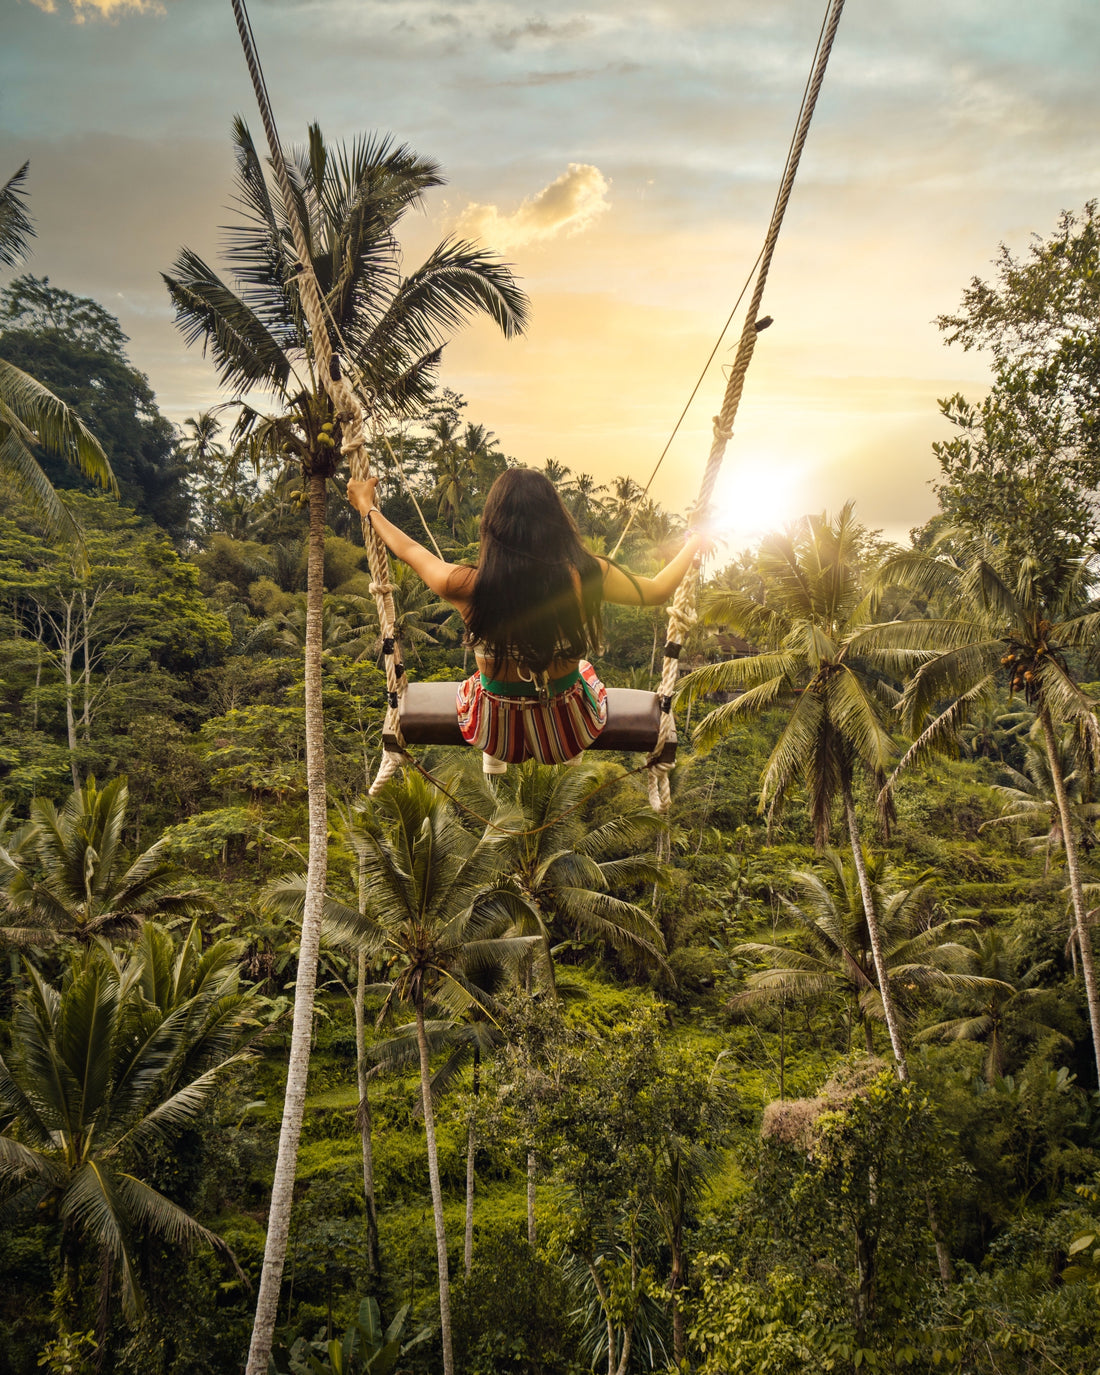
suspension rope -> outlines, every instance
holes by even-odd
[[[230,0],[269,147],[272,164],[299,263],[295,279],[319,375],[340,422],[342,434],[341,452],[346,455],[352,477],[361,481],[371,475],[364,426],[367,414],[357,395],[344,376],[339,355],[335,354],[326,324],[322,295],[313,266],[310,247],[278,134],[251,26],[242,0]],[[401,650],[395,632],[394,588],[390,576],[388,551],[364,517],[363,532],[371,576],[370,589],[374,596],[383,640],[387,693],[387,710],[384,730],[398,743],[398,751],[384,751],[371,793],[398,770],[406,757],[400,723],[400,701],[407,683]]]
[[[644,487],[632,507],[627,521],[610,555],[615,557],[632,525],[636,515],[651,486],[724,339],[765,252],[763,246],[748,273],[746,279],[705,363]],[[772,212],[774,216],[793,155],[798,134],[820,54],[829,16],[828,6],[823,16],[809,71],[805,82],[794,129],[791,136]]]
[[[709,513],[717,478],[733,428],[758,333],[769,321],[759,317],[767,277],[844,6],[844,0],[830,0],[814,59],[811,78],[804,99],[762,253],[758,273],[719,414],[714,418],[712,442],[698,498],[691,517],[693,523],[704,520]],[[662,715],[656,744],[650,756],[650,795],[658,810],[667,810],[670,802],[668,766],[657,762],[674,728],[673,699],[679,675],[679,656],[685,641],[697,619],[696,598],[701,560],[695,560],[676,589],[669,613],[659,695]]]

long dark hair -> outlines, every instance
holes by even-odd
[[[499,664],[511,660],[536,673],[544,673],[556,657],[580,658],[597,649],[601,636],[602,567],[583,545],[577,527],[547,476],[533,469],[515,468],[504,471],[492,485],[482,514],[480,556],[467,614],[468,640],[484,646],[487,657]]]

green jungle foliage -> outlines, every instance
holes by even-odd
[[[1047,1375],[1100,1371],[1100,1099],[1085,976],[1100,874],[1095,717],[1099,612],[1093,600],[1096,217],[1092,205],[1019,261],[1008,255],[942,324],[955,343],[993,347],[998,369],[988,401],[943,403],[956,436],[939,447],[941,515],[899,550],[838,508],[708,570],[707,615],[686,644],[673,808],[666,825],[647,811],[640,759],[591,755],[582,769],[514,769],[492,794],[461,751],[422,751],[448,796],[415,777],[375,803],[364,796],[378,758],[385,685],[360,523],[331,492],[324,564],[323,683],[330,816],[329,915],[273,1371],[428,1375],[441,1367],[438,1275],[417,1016],[422,1017],[451,1285],[455,1366],[465,1375],[928,1373]],[[262,1255],[286,1072],[307,832],[303,679],[306,504],[299,465],[250,451],[225,416],[197,415],[171,436],[107,311],[30,277],[5,289],[0,350],[69,399],[105,443],[123,498],[64,492],[85,536],[86,567],[14,503],[0,520],[0,1372],[226,1375],[243,1367]],[[416,421],[395,422],[371,452],[386,513],[415,533],[415,496],[447,557],[474,560],[484,495],[511,459],[455,393],[438,391]],[[451,680],[471,669],[455,616],[398,569],[395,596],[405,656],[415,677]],[[599,668],[610,685],[654,686],[665,628],[660,611],[611,608]],[[546,465],[591,547],[610,550],[641,491]],[[648,573],[679,547],[684,520],[643,499],[619,558]],[[896,1074],[880,970],[884,969],[907,1077]]]

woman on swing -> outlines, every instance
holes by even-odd
[[[386,519],[374,503],[378,478],[348,482],[348,498],[395,557],[409,565],[435,594],[454,605],[466,626],[466,641],[474,650],[478,671],[460,685],[456,704],[463,739],[482,751],[485,773],[502,774],[508,765],[532,758],[543,764],[576,762],[601,733],[607,718],[606,689],[586,656],[596,651],[601,639],[601,602],[655,607],[668,601],[693,560],[711,543],[700,533],[690,533],[681,551],[654,577],[636,576],[584,548],[576,525],[547,476],[530,468],[510,468],[498,477],[488,495],[480,522],[480,553],[477,567],[447,563]]]

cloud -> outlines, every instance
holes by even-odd
[[[541,17],[528,18],[519,23],[498,26],[491,34],[491,41],[503,51],[510,51],[520,43],[557,43],[586,35],[592,28],[592,22],[585,16],[578,16],[553,23]]]
[[[116,18],[127,12],[140,14],[144,13],[163,14],[165,9],[159,0],[69,0],[75,22],[83,23],[88,13],[106,19]],[[58,0],[30,0],[34,5],[45,13],[56,13],[58,8]]]
[[[609,208],[608,194],[609,183],[597,167],[586,164],[570,163],[566,172],[533,196],[527,199],[511,214],[503,214],[496,205],[472,203],[461,213],[456,228],[461,237],[481,239],[498,249],[505,250],[548,239],[563,231],[570,234],[584,231]]]

